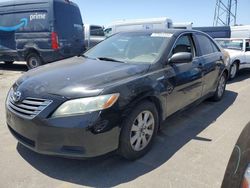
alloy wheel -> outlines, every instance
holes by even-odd
[[[143,111],[137,116],[133,123],[130,134],[130,143],[132,147],[132,149],[136,151],[140,151],[144,149],[149,143],[154,133],[155,125],[155,120],[153,114],[149,111]]]
[[[223,94],[225,89],[226,82],[226,80],[225,76],[221,76],[218,87],[218,95],[220,98]]]
[[[234,78],[236,76],[237,70],[237,65],[238,64],[234,63],[233,64],[231,67],[230,74],[230,78]]]

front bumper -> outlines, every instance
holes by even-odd
[[[119,140],[120,128],[117,124],[116,117],[111,120],[105,118],[105,113],[101,112],[96,112],[84,115],[59,118],[52,118],[44,119],[37,117],[33,119],[26,119],[17,115],[6,107],[7,124],[10,131],[19,142],[28,148],[38,153],[72,158],[88,158],[103,155],[117,149],[119,144]],[[115,116],[109,115],[107,116],[113,117]]]

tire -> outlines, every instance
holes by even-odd
[[[225,72],[224,72],[220,78],[218,82],[218,85],[216,91],[214,95],[211,99],[214,101],[219,101],[223,98],[225,91],[227,79],[227,76]]]
[[[148,152],[152,145],[155,137],[157,133],[159,124],[158,117],[158,112],[154,104],[150,102],[142,102],[134,108],[132,112],[129,114],[124,123],[122,129],[120,137],[120,139],[119,154],[123,157],[129,160],[134,160],[139,158],[146,154]],[[147,124],[144,124],[145,120],[144,118],[146,118]]]
[[[229,79],[232,80],[236,77],[238,73],[239,67],[237,62],[235,62],[231,65],[230,70],[230,74]]]
[[[38,54],[34,53],[30,53],[27,57],[26,59],[27,65],[29,69],[33,69],[42,65],[43,63],[42,59],[41,58]]]
[[[4,63],[8,65],[10,65],[14,63],[14,61],[5,61]]]

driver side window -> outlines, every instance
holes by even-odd
[[[183,52],[187,52],[192,54],[194,58],[195,54],[195,49],[193,43],[193,41],[191,35],[184,35],[182,36],[178,39],[177,40],[173,49],[171,53],[172,55],[178,53]]]

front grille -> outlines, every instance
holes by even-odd
[[[8,106],[10,110],[19,115],[25,118],[31,119],[38,115],[41,112],[49,105],[53,102],[50,100],[34,98],[31,98],[29,97],[25,99],[21,102],[19,103],[15,103],[10,95],[8,98]]]

